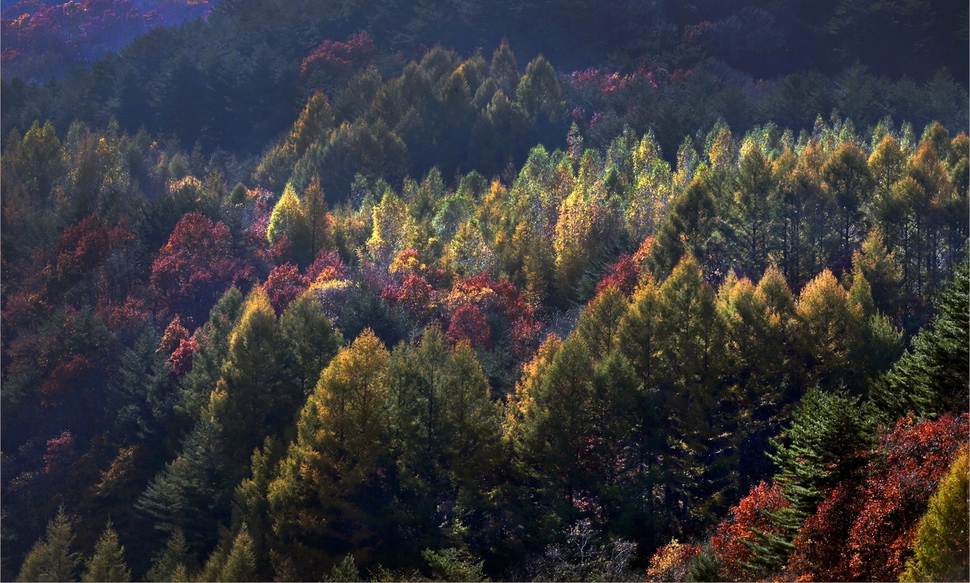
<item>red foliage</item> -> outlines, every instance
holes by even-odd
[[[319,280],[343,279],[347,277],[347,268],[337,251],[333,250],[321,250],[314,261],[306,270],[306,276],[311,282]]]
[[[435,292],[432,286],[423,276],[413,273],[407,273],[399,284],[390,283],[381,292],[382,298],[388,301],[402,305],[410,314],[419,320],[422,320],[429,316],[432,310]]]
[[[94,215],[90,215],[76,225],[67,228],[63,231],[59,243],[56,263],[57,271],[61,278],[74,278],[97,267],[107,256],[109,252],[109,234],[101,220]]]
[[[72,460],[75,454],[73,434],[69,431],[64,431],[59,436],[47,440],[46,445],[46,450],[42,457],[43,467],[43,473],[49,475],[64,469]]]
[[[609,287],[614,287],[620,291],[625,295],[629,296],[634,290],[638,282],[640,273],[638,267],[631,256],[627,255],[622,255],[611,266],[607,272],[600,281],[595,289],[597,293]]]
[[[173,313],[201,317],[205,314],[218,296],[236,279],[240,278],[239,263],[233,256],[231,235],[227,226],[220,222],[213,222],[201,213],[193,212],[183,216],[176,225],[167,242],[160,250],[152,265],[151,284],[162,300],[163,308]]]
[[[190,336],[190,332],[182,323],[180,316],[176,315],[167,326],[160,341],[159,350],[166,354],[170,355],[178,348],[182,341],[186,339]]]
[[[535,347],[543,326],[536,320],[533,307],[524,298],[514,284],[506,280],[494,281],[488,273],[482,273],[456,282],[446,300],[446,307],[452,312],[452,324],[459,309],[466,306],[473,306],[486,316],[486,321],[497,327],[495,331],[496,337],[508,338],[512,345],[513,353],[520,358],[526,358]],[[488,331],[490,338],[492,330]]]
[[[43,405],[51,406],[69,393],[77,384],[81,384],[94,369],[89,359],[81,355],[75,355],[69,359],[56,365],[40,389]]]
[[[194,336],[181,340],[177,348],[172,352],[167,361],[175,375],[180,376],[191,369],[193,357],[199,346]]]
[[[321,69],[333,73],[346,71],[365,61],[374,51],[374,45],[373,40],[367,32],[358,32],[350,37],[345,41],[325,40],[306,56],[300,66],[301,75],[306,75],[314,69]]]
[[[453,314],[447,332],[449,338],[454,342],[467,341],[473,346],[491,347],[491,330],[485,315],[477,306],[469,304],[459,307]]]
[[[711,545],[714,552],[723,565],[723,575],[729,580],[743,580],[751,578],[744,571],[742,565],[751,559],[751,550],[744,541],[754,540],[756,530],[772,532],[772,522],[765,512],[774,512],[788,505],[781,491],[781,487],[777,484],[770,486],[764,481],[755,486],[736,506],[731,508],[731,518],[720,523],[711,539]]]
[[[263,286],[271,303],[279,315],[289,303],[305,291],[310,282],[307,278],[300,274],[298,267],[290,262],[276,267],[269,274]]]
[[[893,431],[882,437],[877,453],[865,469],[865,475],[855,482],[840,484],[819,507],[815,515],[807,519],[796,539],[796,547],[787,569],[797,577],[824,580],[896,580],[905,565],[919,520],[935,487],[970,434],[970,415],[965,414],[958,418],[947,416],[935,421],[925,421],[917,424],[906,418],[899,421]]]
[[[666,77],[665,71],[654,71],[646,67],[641,67],[636,70],[627,74],[595,68],[588,68],[584,70],[571,72],[569,79],[575,89],[582,91],[595,91],[604,96],[614,95],[634,87],[647,87],[654,89],[659,87],[658,77]]]
[[[114,332],[117,337],[124,337],[136,333],[151,316],[151,312],[147,307],[142,299],[129,295],[121,305],[106,304],[99,307],[98,313],[103,319],[108,328]]]
[[[53,67],[68,65],[71,59],[91,59],[121,47],[134,38],[155,27],[171,25],[206,14],[209,9],[205,1],[139,3],[128,0],[75,0],[64,2],[43,2],[35,0],[23,0],[9,6],[3,6],[2,35],[4,40],[3,61],[6,65],[24,61],[24,68],[44,58]],[[44,71],[17,70],[17,73],[44,75]]]

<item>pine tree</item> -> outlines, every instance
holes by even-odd
[[[257,572],[256,557],[253,542],[244,523],[241,529],[234,539],[228,555],[219,573],[218,582],[242,582],[259,580]]]
[[[248,296],[241,316],[230,334],[227,356],[220,378],[210,396],[207,412],[219,431],[217,445],[221,450],[222,466],[228,470],[227,479],[234,483],[245,473],[238,468],[244,467],[253,448],[258,445],[264,435],[275,433],[291,421],[303,398],[302,388],[294,383],[288,383],[282,374],[281,341],[275,313],[263,288],[256,285]]]
[[[297,436],[280,464],[277,476],[269,485],[268,498],[275,539],[295,558],[297,573],[303,577],[316,577],[337,557],[350,551],[367,552],[381,543],[377,526],[386,511],[382,476],[387,468],[387,371],[389,355],[383,345],[370,330],[366,330],[348,347],[342,348],[322,373],[317,385],[300,414],[297,423]]]
[[[226,291],[210,311],[209,319],[202,327],[197,349],[192,356],[192,367],[182,379],[180,401],[176,408],[181,417],[194,422],[200,416],[221,373],[222,366],[227,354],[229,336],[242,311],[245,298],[235,286]]]
[[[806,394],[793,414],[791,425],[782,433],[783,438],[771,440],[773,451],[769,456],[778,469],[775,480],[780,485],[788,506],[769,515],[775,527],[774,532],[754,530],[755,536],[750,543],[754,555],[750,565],[744,565],[760,576],[771,577],[784,564],[793,547],[792,541],[805,519],[815,512],[816,508],[826,495],[829,489],[850,475],[862,465],[872,439],[872,424],[867,410],[860,405],[860,398],[837,392],[829,392],[813,389]]]
[[[444,333],[436,326],[429,326],[417,345],[400,345],[391,356],[388,375],[389,418],[392,441],[402,482],[408,515],[423,522],[412,527],[424,536],[408,542],[421,546],[440,543],[443,535],[439,527],[453,518],[441,511],[459,505],[470,510],[481,510],[488,485],[496,473],[500,446],[500,421],[496,405],[492,402],[488,382],[472,348],[466,343],[459,343],[453,352]]]
[[[952,280],[939,296],[934,319],[912,340],[912,346],[873,388],[872,399],[885,418],[890,420],[909,413],[932,416],[949,411],[959,411],[965,409],[968,384],[968,373],[966,365],[969,357],[967,337],[970,332],[970,302],[970,264],[965,260],[955,271]]]
[[[955,460],[946,476],[940,481],[934,494],[930,500],[928,510],[920,522],[913,545],[913,555],[900,577],[900,581],[964,581],[970,579],[969,546],[970,533],[968,501],[970,494],[970,474],[968,468],[968,455],[965,449]]]
[[[175,530],[166,543],[165,549],[156,555],[146,576],[146,580],[159,582],[185,580],[187,575],[188,551],[185,538],[181,530]],[[183,576],[178,576],[181,569]]]
[[[313,251],[310,246],[311,228],[304,210],[304,205],[297,195],[292,184],[287,184],[282,195],[274,207],[268,224],[266,234],[267,240],[271,245],[286,237],[292,246],[292,251],[298,263],[305,264],[313,258]]]
[[[334,583],[353,582],[362,580],[354,558],[353,554],[347,554],[328,571],[322,580],[326,582]]]
[[[279,322],[279,334],[287,349],[281,354],[287,374],[297,385],[302,396],[308,395],[312,390],[322,371],[342,343],[340,333],[336,331],[320,305],[311,295],[305,294],[291,302],[281,316]]]
[[[98,582],[131,581],[131,572],[126,563],[124,555],[124,548],[120,545],[118,536],[109,522],[95,547],[93,556],[88,561],[83,581],[90,582]]]
[[[519,75],[515,56],[508,43],[507,39],[503,39],[498,48],[494,51],[490,66],[489,76],[495,83],[498,89],[502,90],[506,95],[511,96],[518,85],[519,79]]]
[[[75,581],[75,574],[79,561],[78,554],[71,550],[74,540],[73,527],[63,507],[60,507],[56,515],[48,524],[44,537],[37,541],[24,560],[17,581]]]
[[[217,432],[212,422],[204,417],[186,438],[183,443],[181,452],[151,482],[135,504],[135,509],[152,521],[157,530],[174,537],[176,532],[181,532],[190,549],[194,552],[207,548],[214,542],[212,525],[218,522],[224,515],[222,508],[223,486],[218,474],[220,459],[216,446]]]

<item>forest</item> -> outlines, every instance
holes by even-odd
[[[951,0],[620,1],[564,0],[327,0],[23,0],[4,4],[0,173],[0,579],[10,581],[970,581],[970,164],[967,5]]]

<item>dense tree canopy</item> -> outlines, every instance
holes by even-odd
[[[26,580],[879,580],[966,579],[966,484],[970,142],[967,138],[965,59],[951,54],[956,7],[928,2],[830,3],[578,2],[431,3],[275,2],[212,2],[208,19],[153,32],[99,61],[39,85],[8,78],[8,64],[33,56],[4,52],[2,198],[2,560],[0,578]],[[16,24],[4,4],[4,33],[48,26],[55,11],[20,2]],[[84,48],[101,36],[100,2],[83,2]]]

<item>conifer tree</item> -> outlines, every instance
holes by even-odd
[[[185,538],[181,530],[175,530],[166,542],[165,548],[156,555],[146,576],[146,580],[159,582],[185,580],[184,575],[187,575],[188,551]],[[180,579],[180,570],[182,575]]]
[[[256,557],[252,540],[244,523],[241,529],[234,539],[226,560],[219,572],[218,581],[223,582],[242,582],[259,580],[257,570]]]
[[[131,581],[131,572],[126,563],[124,553],[124,548],[120,545],[117,534],[109,522],[97,543],[93,555],[89,560],[84,574],[83,581],[90,582],[98,582]]]
[[[24,560],[17,581],[75,581],[75,574],[79,561],[78,554],[71,550],[74,540],[73,527],[63,507],[60,507],[56,515],[48,524],[44,537],[37,541]]]
[[[774,480],[782,486],[782,493],[789,505],[769,515],[775,527],[773,532],[755,530],[755,537],[750,543],[754,555],[749,567],[760,576],[772,576],[783,566],[793,547],[792,540],[805,519],[813,513],[830,488],[849,476],[865,462],[865,456],[872,439],[872,423],[867,410],[860,405],[860,399],[840,392],[829,392],[813,389],[806,394],[793,414],[792,422],[779,439],[771,440],[773,451],[769,456],[778,469]]]
[[[957,411],[965,407],[968,378],[966,363],[969,357],[967,340],[970,329],[968,296],[970,291],[970,264],[965,259],[957,268],[951,281],[941,293],[936,306],[936,314],[933,320],[913,338],[911,347],[873,388],[873,401],[887,420],[909,413],[932,416],[948,411]]]
[[[928,510],[921,520],[913,544],[913,554],[900,577],[900,581],[947,581],[966,580],[970,574],[970,546],[968,542],[970,535],[968,500],[970,496],[970,473],[967,450],[963,450],[952,463],[949,471],[940,482],[929,503]]]
[[[297,423],[297,436],[280,464],[277,476],[269,485],[268,498],[275,539],[294,557],[297,574],[303,577],[316,577],[338,557],[350,551],[367,552],[380,544],[380,533],[375,530],[385,510],[383,473],[387,466],[387,371],[389,355],[383,345],[370,330],[366,330],[348,347],[342,348],[322,373],[317,385],[300,414]]]

